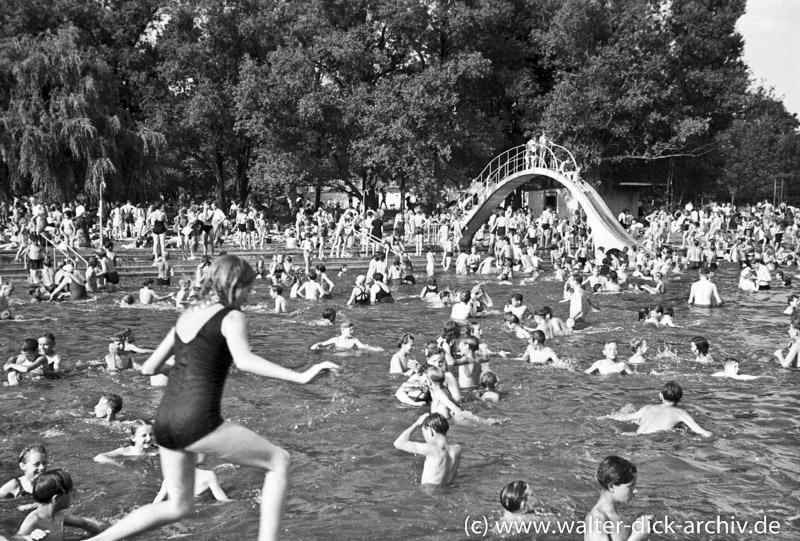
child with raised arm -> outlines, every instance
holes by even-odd
[[[161,372],[167,360],[174,355],[176,362],[169,375],[169,383],[156,415],[155,433],[168,492],[172,497],[165,501],[139,508],[91,541],[115,541],[192,515],[196,454],[202,452],[236,464],[258,469],[266,473],[261,495],[260,541],[271,541],[278,537],[279,520],[289,476],[289,454],[240,425],[222,420],[221,412],[222,392],[230,365],[234,363],[241,370],[266,377],[304,384],[308,383],[324,370],[338,370],[338,365],[328,362],[319,363],[300,373],[265,360],[252,352],[247,339],[246,319],[240,308],[246,303],[255,275],[251,266],[238,256],[226,255],[214,261],[199,293],[197,304],[186,310],[142,368],[143,375],[153,375]]]
[[[270,296],[275,300],[274,309],[274,313],[278,314],[287,313],[286,300],[283,294],[283,288],[280,284],[276,284],[271,286],[270,291]]]
[[[687,412],[677,407],[677,403],[681,400],[683,393],[681,386],[673,381],[668,381],[662,388],[660,394],[661,404],[645,406],[634,413],[620,413],[606,416],[619,421],[635,421],[639,423],[637,434],[646,434],[671,430],[680,423],[685,424],[692,431],[704,437],[709,437],[713,434],[700,427]]]
[[[97,462],[111,464],[118,466],[124,465],[119,460],[115,460],[116,457],[133,457],[152,456],[156,454],[155,450],[151,450],[154,443],[154,431],[153,426],[150,422],[139,420],[133,423],[130,428],[130,444],[105,453],[101,453],[93,458]]]
[[[332,347],[339,350],[343,350],[360,349],[368,351],[383,351],[383,348],[371,346],[364,344],[352,336],[353,332],[353,324],[350,322],[342,322],[340,326],[341,331],[340,335],[329,339],[325,341],[313,344],[310,349],[315,350],[322,348]]]
[[[637,470],[636,466],[626,459],[611,455],[605,458],[601,463],[597,472],[597,479],[602,488],[600,497],[595,505],[585,518],[584,541],[641,541],[649,538],[649,527],[652,517],[647,515],[639,517],[633,525],[623,519],[618,510],[619,503],[627,503],[635,497],[636,493]]]
[[[788,332],[791,340],[789,344],[789,348],[785,356],[780,348],[773,353],[783,368],[789,368],[798,364],[798,354],[800,351],[800,318],[794,316],[790,322],[790,326]]]
[[[46,470],[49,463],[46,449],[41,445],[29,445],[20,452],[18,460],[19,467],[23,471],[23,475],[13,479],[4,484],[0,489],[0,498],[15,498],[27,494],[33,494],[34,484],[35,480],[40,474]]]
[[[116,414],[123,408],[123,400],[119,395],[113,394],[102,395],[94,409],[95,418],[104,419],[109,424],[116,421]]]
[[[628,365],[628,364],[622,361],[617,361],[618,350],[616,341],[612,340],[605,342],[603,352],[605,358],[594,362],[591,367],[585,370],[586,375],[596,372],[600,375],[619,374],[629,374],[633,372]]]
[[[73,486],[71,477],[66,471],[56,469],[43,472],[34,482],[33,497],[39,506],[25,518],[17,534],[23,536],[31,534],[37,529],[48,531],[47,540],[63,541],[65,537],[65,526],[80,528],[92,534],[98,534],[108,527],[108,523],[66,513],[72,502],[71,493]]]
[[[458,367],[458,380],[460,389],[470,389],[479,387],[481,374],[482,373],[481,362],[486,362],[489,360],[483,357],[479,359],[475,357],[479,347],[479,342],[477,338],[473,336],[465,336],[460,340],[458,351],[461,356],[455,360]]]
[[[446,435],[449,429],[449,424],[443,416],[436,413],[423,415],[394,441],[394,447],[405,452],[424,455],[425,461],[421,478],[421,484],[442,485],[448,485],[452,483],[457,473],[460,464],[461,452],[461,447],[456,444],[452,445],[448,443]],[[410,437],[420,427],[425,443],[421,443],[410,441]]]
[[[113,337],[108,349],[108,353],[104,359],[107,371],[118,371],[131,369],[133,366],[133,354],[125,349],[125,342],[121,332]]]

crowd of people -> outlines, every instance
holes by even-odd
[[[304,384],[325,371],[338,372],[339,366],[326,360],[298,373],[260,357],[249,347],[245,314],[242,309],[256,280],[268,280],[276,314],[287,313],[286,286],[293,297],[309,300],[333,298],[348,304],[382,304],[393,301],[391,285],[418,281],[405,245],[427,256],[426,279],[418,301],[451,310],[440,337],[428,342],[417,361],[412,334],[402,334],[388,372],[406,377],[394,396],[405,405],[430,408],[394,440],[396,449],[425,456],[421,484],[452,484],[468,446],[453,443],[447,438],[453,422],[502,423],[476,416],[462,406],[468,393],[488,403],[503,400],[497,373],[489,366],[492,357],[511,359],[508,352],[493,349],[482,339],[481,318],[503,319],[503,330],[528,344],[519,361],[606,376],[630,373],[647,362],[647,342],[640,337],[629,338],[631,357],[621,360],[618,340],[606,341],[601,358],[587,366],[559,357],[551,341],[588,327],[599,295],[626,291],[655,299],[656,306],[639,314],[646,324],[675,327],[673,307],[665,306],[666,277],[685,272],[699,273],[686,302],[709,308],[724,305],[712,275],[722,261],[742,265],[741,290],[754,291],[786,286],[789,265],[797,259],[797,209],[762,204],[737,210],[727,205],[685,209],[672,215],[661,209],[646,218],[646,228],[623,213],[619,220],[641,243],[615,250],[593,245],[590,231],[580,213],[561,218],[549,207],[536,217],[530,209],[497,210],[468,251],[460,251],[458,217],[443,210],[430,218],[419,208],[398,214],[392,227],[384,226],[382,212],[345,210],[336,222],[328,210],[300,211],[285,239],[303,239],[291,245],[303,250],[305,269],[293,267],[289,258],[277,252],[269,266],[261,256],[253,267],[242,258],[229,255],[213,257],[217,233],[230,218],[208,204],[201,211],[210,214],[210,229],[205,231],[205,214],[193,223],[204,222],[198,232],[208,250],[198,266],[194,284],[181,283],[182,296],[170,298],[182,312],[159,346],[151,350],[136,347],[130,328],[114,337],[102,362],[108,371],[139,370],[167,388],[153,421],[130,422],[130,445],[96,455],[99,463],[118,464],[127,457],[152,454],[157,443],[164,473],[163,487],[154,501],[112,525],[69,514],[72,479],[66,471],[48,468],[46,449],[35,444],[22,450],[18,459],[23,475],[0,487],[0,498],[32,494],[35,505],[12,539],[62,539],[64,526],[79,527],[94,535],[93,541],[117,540],[190,515],[195,495],[209,489],[220,501],[227,498],[212,472],[196,467],[204,454],[264,471],[259,539],[275,539],[289,475],[289,454],[246,428],[222,419],[220,402],[226,376],[231,365],[256,375]],[[645,539],[650,516],[635,522],[623,520],[618,509],[635,495],[637,467],[624,458],[609,456],[600,463],[596,477],[603,491],[585,522],[615,523],[612,539]],[[681,424],[704,438],[712,435],[678,405],[684,393],[680,384],[669,380],[660,388],[660,403],[619,410],[601,418],[636,423],[640,434],[671,430]],[[52,333],[23,341],[21,352],[5,364],[6,385],[20,385],[40,377],[57,378],[64,369]],[[75,210],[48,210],[33,199],[9,212],[6,225],[28,239],[17,255],[28,259],[38,254],[29,247],[52,229],[66,234],[63,221]],[[551,307],[528,308],[520,291],[511,292],[501,311],[483,286],[495,276],[497,284],[523,287],[545,277],[562,283],[566,318],[558,318]],[[334,286],[321,259],[357,248],[372,256],[367,274],[357,276],[350,295]],[[529,484],[517,480],[501,489],[503,521],[555,521],[534,512]],[[135,226],[149,223],[152,236],[164,235],[167,219],[158,204],[129,230],[129,211],[112,212],[112,239],[143,234]],[[774,352],[782,367],[796,366],[800,349],[800,319],[797,295],[788,300],[790,348]],[[703,336],[695,336],[689,345],[697,363],[722,367],[713,377],[754,378],[739,373],[735,358],[716,363]],[[246,248],[262,243],[258,226],[250,227],[252,209],[235,208],[235,240]],[[354,338],[354,323],[344,321],[339,335],[309,347],[384,351]],[[89,280],[68,262],[51,278],[50,298]],[[94,276],[113,285],[113,240],[98,250]],[[465,290],[441,289],[435,275],[449,272],[455,259],[454,274],[475,275],[477,283]],[[95,407],[95,415],[113,424],[124,398],[106,394]],[[442,258],[438,264],[430,245],[420,238],[433,219],[437,222]],[[160,300],[147,280],[138,294],[142,304]],[[155,264],[167,261],[166,243],[153,238]],[[0,290],[0,311],[8,310],[12,285],[5,282]],[[71,237],[49,239],[73,245],[85,225],[78,222]],[[334,324],[336,311],[326,307],[321,324]],[[151,354],[141,366],[134,363],[130,352]],[[742,287],[754,266],[756,288]],[[606,539],[601,530],[585,533],[585,539]],[[771,274],[787,268],[777,282]],[[361,243],[350,243],[356,234],[363,234]],[[198,253],[189,245],[187,258]],[[424,442],[413,441],[418,430]],[[348,275],[344,265],[338,277]]]

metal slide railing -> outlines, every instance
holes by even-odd
[[[462,224],[468,223],[472,215],[482,202],[486,200],[498,185],[511,175],[543,169],[555,171],[568,180],[580,185],[579,174],[580,170],[572,154],[568,149],[548,141],[547,144],[523,145],[509,149],[494,158],[473,182],[456,204],[456,215]]]

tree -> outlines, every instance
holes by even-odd
[[[0,47],[0,80],[4,81],[0,98],[0,154],[6,167],[10,188],[20,192],[33,191],[52,201],[70,199],[80,192],[97,195],[103,182],[115,196],[130,195],[153,181],[150,165],[165,141],[161,135],[145,127],[131,127],[120,120],[113,77],[107,64],[91,51],[78,45],[77,29],[70,27],[53,34],[48,31],[37,37],[4,38]],[[123,182],[133,177],[138,178],[138,183]]]

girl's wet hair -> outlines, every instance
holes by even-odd
[[[18,459],[19,464],[24,464],[27,460],[29,455],[33,452],[37,452],[42,455],[47,456],[47,452],[44,446],[40,444],[35,444],[25,447],[20,453]]]
[[[707,355],[709,348],[709,344],[707,340],[703,337],[699,336],[694,336],[691,341],[696,347],[700,355]]]
[[[500,497],[501,506],[506,510],[512,513],[515,513],[522,509],[527,501],[527,498],[525,494],[528,488],[528,484],[522,480],[518,480],[508,484],[501,490]]]
[[[407,334],[403,334],[398,343],[398,349],[403,347],[402,346],[410,342],[414,342],[414,338],[411,334],[405,333]]]
[[[34,480],[33,487],[33,497],[36,502],[45,504],[51,501],[54,496],[62,494],[67,494],[72,490],[73,486],[71,477],[67,472],[58,469],[43,472]]]
[[[630,343],[631,351],[634,353],[638,350],[645,341],[645,339],[640,337],[639,337],[632,339]]]
[[[648,308],[643,308],[639,310],[638,315],[638,320],[640,321],[644,321],[648,319],[650,315],[650,309]]]
[[[131,424],[130,431],[130,438],[132,442],[139,428],[143,427],[148,426],[152,427],[153,425],[151,422],[143,420],[136,420]]]
[[[534,343],[538,342],[539,344],[544,345],[546,338],[546,336],[544,332],[540,330],[535,330],[530,333],[530,342]]]
[[[479,381],[481,387],[487,390],[494,390],[494,389],[498,383],[498,377],[494,372],[488,371],[482,374]]]
[[[232,255],[226,255],[218,258],[212,263],[202,283],[198,296],[198,301],[213,300],[228,308],[239,309],[237,297],[241,289],[250,285],[256,279],[256,274],[252,267],[242,258]]]

